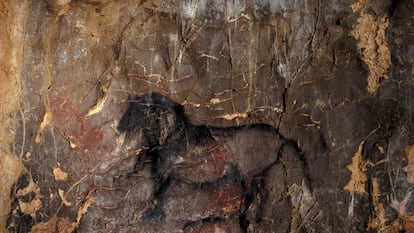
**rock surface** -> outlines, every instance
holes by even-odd
[[[0,2],[0,113],[0,232],[410,232],[414,231],[414,101],[414,47],[413,0],[359,0],[353,1],[205,0],[126,0],[118,1],[96,0],[6,0]],[[154,115],[150,110],[137,119],[148,118],[148,122],[138,120],[132,134],[118,127],[134,97],[147,93],[159,93],[180,106],[193,131],[179,131],[172,114]],[[252,129],[253,125],[266,125],[275,133],[271,135]],[[193,143],[178,139],[182,132],[191,132]],[[172,141],[164,132],[178,132]],[[190,145],[192,153],[179,154]],[[167,164],[156,158],[165,154]]]

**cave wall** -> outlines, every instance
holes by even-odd
[[[412,21],[414,2],[410,0],[362,0],[352,1],[296,0],[292,1],[194,0],[179,1],[171,0],[126,0],[118,1],[96,0],[21,0],[0,2],[0,75],[1,146],[0,167],[0,232],[45,232],[47,228],[59,232],[105,232],[169,232],[182,230],[184,225],[187,232],[214,232],[216,228],[228,232],[406,232],[414,231],[414,201],[412,197],[414,178],[413,94],[414,28]],[[226,213],[216,213],[208,206],[181,205],[194,210],[187,214],[178,207],[193,195],[204,201],[206,190],[197,190],[189,196],[182,194],[164,208],[177,216],[156,224],[145,224],[141,217],[151,203],[151,173],[147,168],[138,169],[133,159],[125,155],[125,138],[117,127],[131,97],[149,92],[161,93],[181,105],[192,124],[226,128],[260,123],[270,125],[297,147],[295,153],[303,154],[304,176],[300,178],[294,167],[297,161],[288,156],[267,174],[275,201],[269,204],[268,217],[246,227],[239,218],[227,217]],[[210,212],[215,214],[206,217],[202,213]]]

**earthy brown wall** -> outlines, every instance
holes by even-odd
[[[0,3],[0,232],[73,232],[105,232],[175,232],[186,227],[194,232],[215,232],[219,228],[226,232],[391,232],[414,231],[414,124],[413,120],[414,100],[414,27],[413,22],[414,2],[410,0],[359,0],[355,1],[299,0],[286,1],[278,0],[184,0],[116,0],[6,0]],[[134,171],[138,177],[127,178],[131,160],[123,155],[125,140],[116,127],[127,106],[128,97],[148,92],[162,93],[183,106],[192,124],[225,127],[262,123],[271,125],[292,142],[303,155],[305,177],[299,177],[289,165],[297,162],[286,159],[267,174],[266,185],[273,187],[275,201],[260,222],[246,226],[222,213],[204,218],[195,217],[212,210],[205,206],[186,215],[178,209],[179,200],[168,208],[178,216],[148,226],[141,218],[151,199],[149,171]],[[187,227],[189,222],[201,224],[199,231]],[[101,191],[110,186],[112,191]]]
[[[20,103],[22,91],[21,82],[23,47],[25,35],[24,34],[28,11],[28,2],[22,1],[11,2],[3,0],[0,4],[0,65],[0,114],[1,118],[0,135],[0,178],[0,232],[6,232],[6,221],[11,210],[11,199],[10,195],[14,185],[25,168],[21,161],[21,154],[17,154],[11,149],[11,145],[16,144],[15,138],[18,125],[18,120],[23,114],[23,110]],[[17,114],[21,115],[18,118]]]

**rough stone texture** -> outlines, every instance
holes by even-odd
[[[0,232],[141,232],[414,232],[414,226],[414,113],[414,26],[413,22],[414,2],[410,0],[358,0],[354,1],[294,0],[204,0],[126,0],[118,1],[96,0],[0,0]],[[180,106],[192,125],[213,131],[205,141],[189,144],[175,140],[164,153],[158,144],[146,144],[143,136],[145,127],[137,127],[132,134],[121,131],[119,125],[133,98],[150,92],[163,94]],[[259,123],[274,130],[275,160],[253,159],[267,154],[266,135],[250,133],[248,128]],[[159,167],[156,152],[163,153],[169,162],[174,165],[173,156],[188,144],[191,152],[181,161],[185,166],[172,169]],[[159,123],[161,130],[170,130],[174,121],[146,115]],[[153,137],[159,142],[170,142],[160,134]],[[227,138],[227,129],[239,136]]]

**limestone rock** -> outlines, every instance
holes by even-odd
[[[41,232],[47,229],[57,232],[219,232],[409,232],[414,230],[413,167],[414,123],[413,80],[414,46],[413,2],[409,0],[302,1],[262,0],[142,0],[109,1],[105,0],[6,0],[0,2],[0,140],[0,232]],[[133,137],[120,130],[119,124],[134,97],[157,92],[180,106],[190,124],[208,133],[211,140],[197,142],[188,157],[179,158],[178,151],[186,142],[179,132],[173,141],[160,136],[174,127],[172,118],[151,118],[159,127],[145,131],[146,124],[135,130]],[[145,132],[161,133],[155,137],[160,142],[175,142],[167,147],[168,163],[176,167],[159,169],[157,157],[149,154],[163,149],[144,140]],[[269,134],[247,131],[253,125],[268,125],[276,134],[273,145]],[[224,129],[241,129],[237,139],[230,140]],[[237,157],[225,157],[235,153]]]

